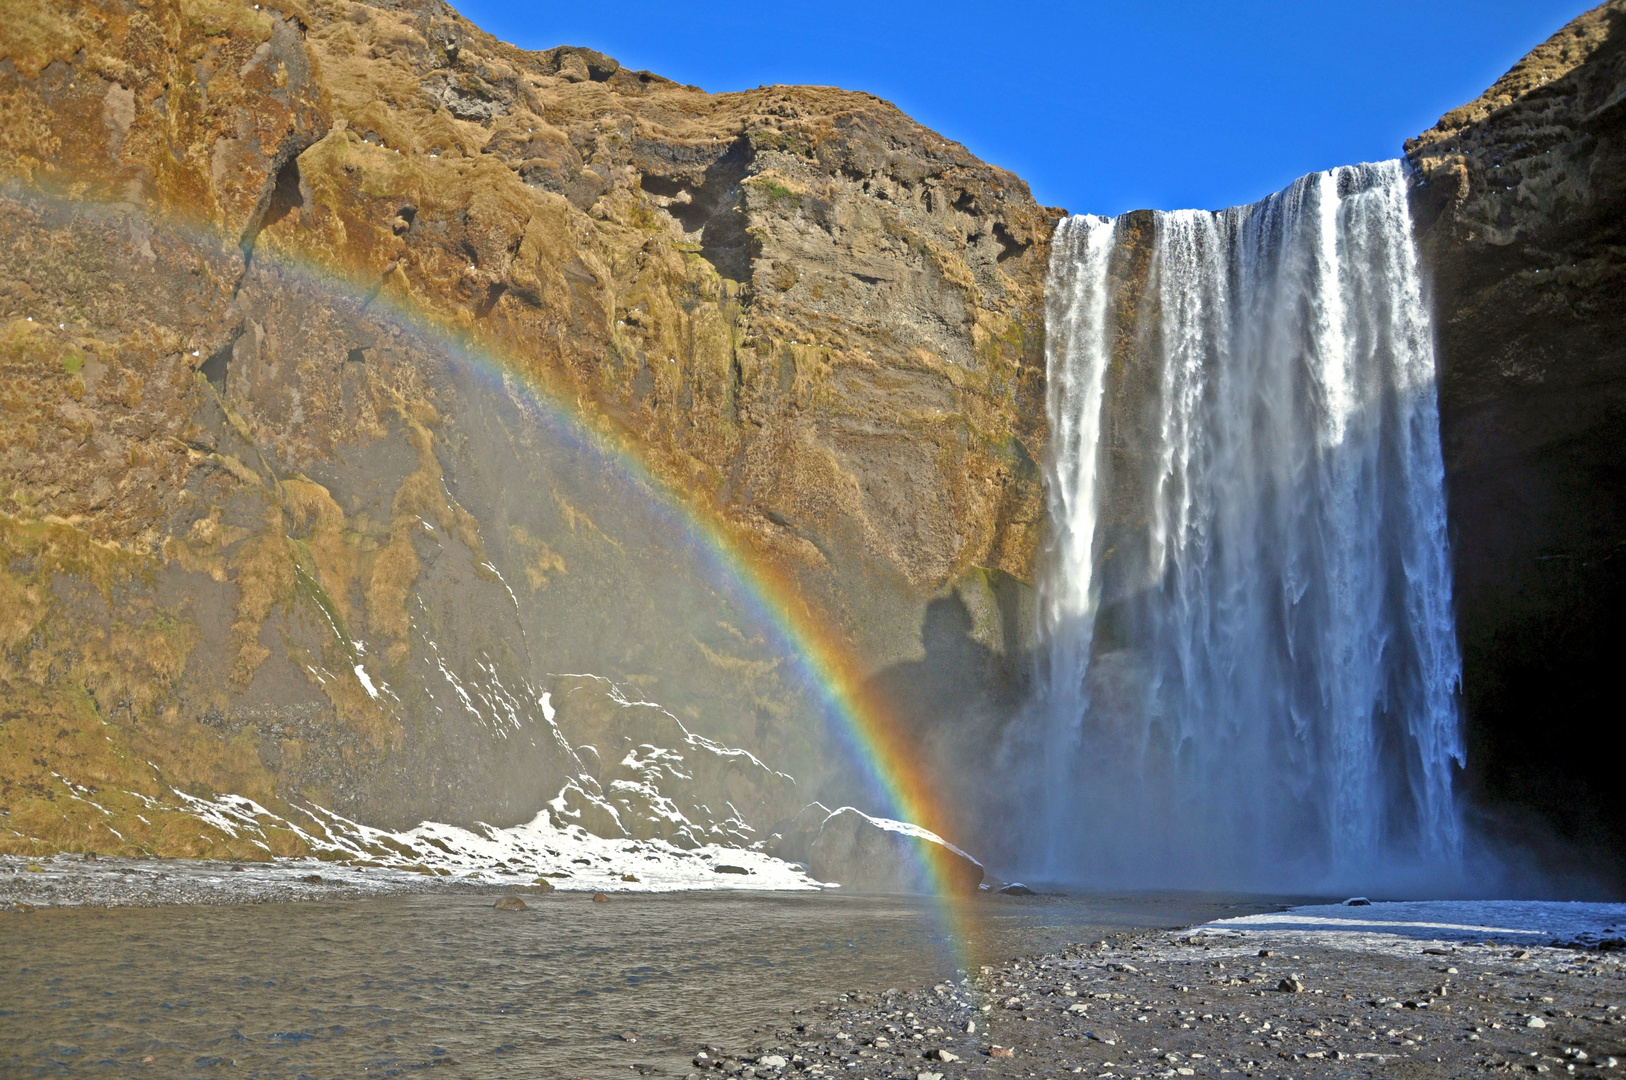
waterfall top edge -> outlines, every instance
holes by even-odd
[[[1057,219],[1057,225],[1064,221],[1105,224],[1115,222],[1134,215],[1149,213],[1159,218],[1174,215],[1220,215],[1248,210],[1284,196],[1307,183],[1324,176],[1393,169],[1404,175],[1411,166],[1403,157],[1371,162],[1359,162],[1305,173],[1285,186],[1252,202],[1235,204],[1215,209],[1188,207],[1169,209],[1141,207],[1116,215],[1108,215],[1089,213],[1069,214]]]

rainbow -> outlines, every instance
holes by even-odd
[[[624,482],[650,494],[655,509],[685,536],[714,581],[727,582],[759,628],[769,631],[779,652],[791,658],[806,684],[814,690],[824,720],[863,771],[867,788],[880,799],[886,815],[943,836],[948,816],[887,703],[875,692],[839,630],[809,604],[791,579],[730,532],[722,519],[660,482],[633,441],[591,426],[568,395],[553,391],[540,377],[528,375],[493,345],[460,340],[425,315],[393,300],[381,305],[382,295],[368,310],[384,307],[396,322],[425,336],[441,353],[505,389],[518,381],[553,433],[594,454]],[[975,973],[971,946],[979,937],[973,925],[974,906],[956,882],[950,856],[934,843],[910,845],[929,888],[938,921],[960,968]],[[360,297],[356,287],[319,268],[278,260],[316,285]]]
[[[572,397],[549,386],[542,375],[528,373],[493,344],[477,342],[465,329],[447,327],[430,315],[308,259],[262,249],[253,258],[328,294],[348,298],[372,317],[388,319],[495,388],[510,392],[519,384],[541,423],[567,444],[589,452],[633,488],[648,493],[655,511],[685,536],[712,579],[725,585],[812,689],[824,721],[862,771],[869,790],[880,800],[884,814],[943,836],[948,817],[887,704],[868,686],[869,680],[839,630],[809,604],[790,578],[730,532],[724,520],[661,482],[631,440],[592,425]],[[911,845],[930,891],[937,920],[959,969],[975,973],[975,901],[956,885],[950,858],[935,844]],[[192,241],[225,246],[214,229],[164,215],[163,226]],[[39,195],[44,201],[90,207],[86,200]]]

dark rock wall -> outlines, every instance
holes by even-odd
[[[1626,794],[1612,750],[1626,609],[1626,3],[1614,0],[1582,15],[1530,54],[1478,100],[1453,111],[1405,147],[1419,177],[1413,200],[1437,309],[1442,420],[1469,739],[1469,781],[1479,804],[1497,818],[1501,805],[1531,809],[1581,844],[1626,852]]]

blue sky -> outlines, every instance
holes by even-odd
[[[453,0],[464,16],[501,38],[532,49],[572,43],[601,50],[628,64],[715,92],[779,83],[833,85],[875,93],[984,159],[1021,174],[1041,203],[1109,215],[1137,208],[1213,208],[1255,200],[1311,170],[1398,156],[1404,139],[1432,125],[1443,112],[1473,99],[1531,48],[1589,6],[1585,0],[1384,0],[1249,2],[1064,3],[1048,0],[900,4],[861,0],[783,0],[702,4],[644,0],[577,0],[567,3]]]

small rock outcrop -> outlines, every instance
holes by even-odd
[[[930,894],[941,889],[959,893],[973,893],[984,876],[983,866],[971,856],[927,830],[902,822],[870,817],[853,808],[845,806],[828,816],[810,847],[810,871],[817,879],[836,882],[855,892]]]
[[[813,802],[804,807],[790,820],[779,827],[776,831],[769,850],[775,857],[790,862],[806,864],[810,862],[812,845],[832,813],[829,808],[818,802]]]

